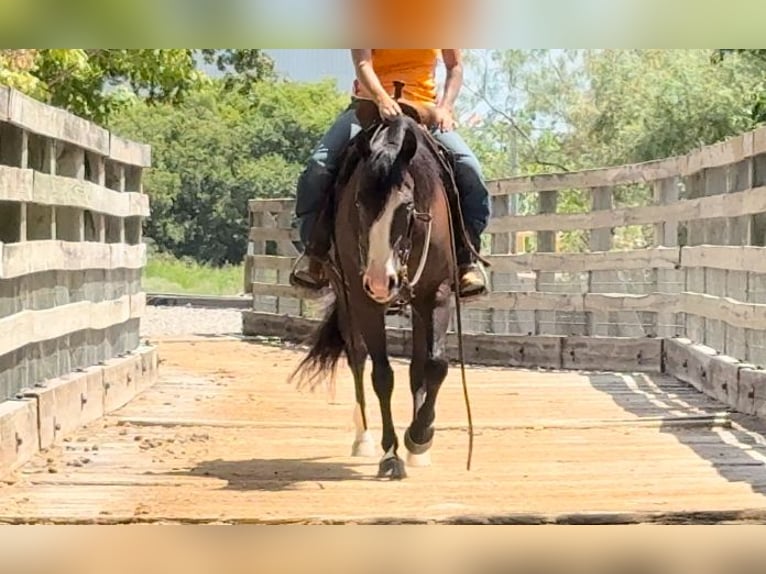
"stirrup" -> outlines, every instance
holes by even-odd
[[[306,289],[312,291],[320,291],[329,285],[329,280],[325,277],[318,280],[314,277],[306,270],[300,270],[299,268],[304,258],[309,257],[304,254],[302,254],[295,263],[289,275],[288,280],[291,286],[302,289]]]
[[[480,274],[483,278],[483,284],[467,292],[463,291],[460,285],[457,286],[458,294],[461,300],[471,299],[482,296],[488,293],[488,287],[487,289],[488,279],[486,273],[481,265],[477,263],[470,264],[471,269],[469,271]],[[461,278],[464,273],[460,273]]]

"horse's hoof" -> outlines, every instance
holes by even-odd
[[[361,436],[354,441],[352,448],[352,457],[359,457],[368,458],[375,457],[377,453],[377,449],[371,433],[369,431],[365,431]]]
[[[387,457],[381,461],[379,467],[378,478],[389,478],[393,480],[399,480],[406,478],[407,474],[406,474],[404,461],[397,456]]]
[[[416,455],[423,455],[429,451],[433,443],[433,433],[430,438],[426,443],[422,444],[415,443],[411,437],[410,432],[410,428],[408,427],[404,434],[404,442],[405,446],[409,453]]]
[[[430,452],[426,452],[421,454],[415,454],[411,452],[408,452],[407,459],[407,465],[411,467],[427,467],[431,465],[431,456]]]

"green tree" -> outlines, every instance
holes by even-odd
[[[248,85],[273,74],[273,62],[260,50],[128,49],[42,49],[38,50],[0,50],[0,81],[22,90],[36,98],[97,122],[104,123],[114,113],[136,97],[150,103],[163,103],[178,104],[188,95],[206,82],[206,76],[198,70],[198,59],[216,63],[220,70],[225,72],[227,82]]]
[[[312,148],[347,101],[331,83],[303,84],[284,82],[255,82],[247,94],[227,89],[225,80],[219,80],[191,94],[180,105],[137,103],[123,110],[112,119],[111,128],[119,134],[152,144],[153,166],[147,173],[145,188],[151,199],[152,214],[146,224],[146,234],[154,240],[158,248],[180,257],[190,257],[198,261],[217,265],[242,262],[247,242],[247,200],[257,197],[285,197],[294,195],[297,178]]]
[[[682,154],[754,128],[761,121],[757,106],[764,87],[766,63],[760,53],[729,53],[725,58],[711,59],[710,50],[494,50],[471,52],[467,58],[468,98],[464,99],[465,114],[480,110],[485,119],[466,129],[466,138],[475,143],[477,151],[490,176],[509,176],[514,162],[522,174],[584,169],[647,161]],[[642,204],[651,198],[649,186],[634,185],[617,187],[614,197],[618,206]],[[589,196],[581,190],[563,190],[559,195],[559,212],[583,211],[589,208]],[[584,234],[567,234],[564,245],[572,249],[584,248]],[[621,230],[625,241],[644,241],[642,229]],[[533,197],[520,205],[522,213],[535,210]]]

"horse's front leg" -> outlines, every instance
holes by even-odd
[[[364,393],[364,367],[367,356],[366,350],[358,351],[355,354],[353,349],[349,349],[348,353],[349,361],[355,384],[355,396],[356,402],[354,412],[354,420],[356,432],[354,442],[352,446],[352,456],[368,458],[375,456],[377,450],[371,433],[369,429],[368,424],[366,405]],[[362,345],[360,340],[358,346]]]
[[[415,466],[426,466],[430,464],[430,451],[434,435],[435,405],[439,391],[448,371],[448,360],[446,356],[446,338],[449,321],[449,300],[444,300],[421,306],[413,314],[415,318],[413,322],[413,352],[410,370],[411,386],[413,397],[413,419],[404,436],[405,446],[408,451],[408,464]]]
[[[372,380],[373,388],[379,400],[382,425],[382,436],[381,445],[384,453],[379,465],[378,477],[382,478],[401,479],[406,477],[404,461],[398,456],[398,440],[393,421],[391,402],[394,385],[394,374],[388,357],[387,350],[384,312],[372,314],[368,317],[360,312],[360,318],[364,316],[363,328],[365,343],[372,362]]]

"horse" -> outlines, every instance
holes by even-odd
[[[385,319],[388,308],[395,303],[408,304],[411,310],[412,344],[409,377],[413,404],[412,417],[403,437],[409,466],[430,466],[430,451],[434,438],[435,407],[438,395],[449,368],[446,347],[451,295],[458,288],[453,214],[460,205],[448,192],[451,170],[414,108],[406,107],[409,112],[385,122],[374,116],[378,109],[362,102],[356,110],[364,129],[350,141],[343,154],[342,167],[325,206],[333,242],[326,268],[335,297],[323,321],[309,340],[310,349],[291,376],[314,382],[330,379],[332,385],[339,360],[344,353],[354,379],[356,402],[354,416],[356,433],[351,456],[375,456],[374,442],[368,429],[364,391],[364,370],[368,355],[372,363],[372,385],[379,402],[382,424],[381,446],[383,454],[378,467],[378,478],[402,479],[407,476],[405,464],[399,454],[399,442],[390,407],[395,378],[388,356]]]

